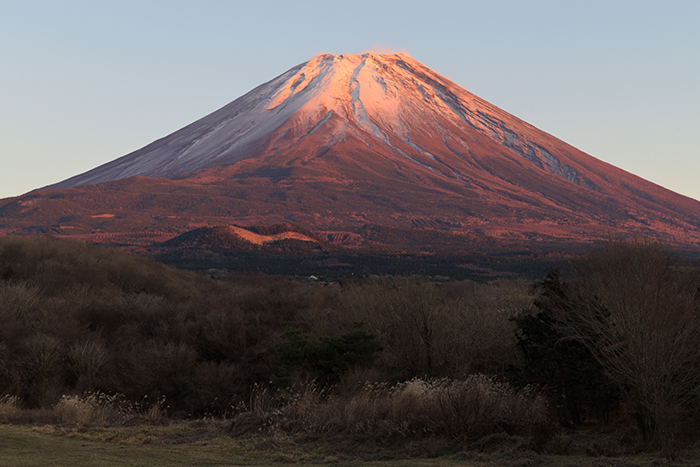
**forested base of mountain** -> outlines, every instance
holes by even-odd
[[[352,436],[379,444],[410,440],[448,450],[480,450],[491,444],[512,449],[557,453],[581,450],[606,455],[655,450],[670,458],[698,441],[700,389],[700,302],[698,269],[654,243],[611,242],[595,248],[566,271],[554,270],[536,280],[520,277],[500,277],[487,281],[383,275],[322,281],[251,273],[235,274],[212,271],[213,278],[112,249],[52,238],[0,238],[0,398],[0,421],[96,426],[204,417],[230,420],[228,436],[291,434]],[[576,442],[576,427],[605,435],[596,448]]]
[[[423,254],[382,251],[335,251],[296,253],[265,253],[242,251],[225,252],[202,249],[185,249],[153,255],[158,261],[180,268],[205,272],[212,269],[232,273],[261,273],[275,275],[306,277],[313,276],[326,280],[341,280],[347,278],[360,278],[376,275],[409,276],[414,275],[438,279],[490,281],[500,277],[523,276],[533,278],[543,277],[549,270],[567,266],[569,259],[563,254],[552,253],[539,255],[521,251],[486,255],[440,252]]]

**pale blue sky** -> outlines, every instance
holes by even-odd
[[[488,101],[596,157],[680,193],[700,199],[700,151],[696,142],[700,127],[700,1],[591,1],[556,0],[485,1],[401,0],[194,1],[0,0],[0,198],[17,195],[64,179],[131,152],[211,112],[318,53],[360,53],[370,49],[406,51],[416,59]]]

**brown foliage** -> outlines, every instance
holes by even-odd
[[[475,372],[498,373],[516,359],[514,326],[509,317],[532,305],[533,298],[529,295],[527,280],[502,280],[487,284],[476,284],[470,281],[448,284],[441,284],[416,278],[384,278],[342,291],[342,300],[348,316],[367,323],[370,330],[378,335],[385,349],[383,354],[384,364],[397,369],[399,377],[410,378],[417,375],[461,378]]]

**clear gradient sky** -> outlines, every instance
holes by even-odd
[[[198,119],[318,53],[360,53],[364,51],[402,51],[470,91],[539,128],[600,159],[687,196],[700,199],[700,47],[700,1],[530,0],[402,0],[190,1],[168,0],[64,0],[60,1],[0,0],[0,198],[18,195],[77,174],[131,152]]]

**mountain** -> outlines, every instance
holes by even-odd
[[[700,202],[675,193],[594,158],[477,97],[404,54],[382,55],[368,53],[360,55],[321,55],[286,72],[209,115],[141,149],[85,173],[25,195],[0,201],[0,231],[16,234],[44,232],[108,243],[148,245],[200,227],[236,224],[240,226],[290,222],[308,228],[323,239],[343,245],[416,250],[436,248],[470,250],[513,248],[538,249],[597,240],[612,235],[637,235],[661,240],[686,248],[695,248],[700,240]]]
[[[253,156],[257,165],[262,159],[278,167],[312,163],[331,148],[344,150],[355,149],[369,157],[377,156],[390,160],[398,171],[410,173],[423,168],[447,178],[460,180],[465,161],[470,168],[466,172],[485,169],[470,152],[475,133],[509,149],[539,168],[581,185],[593,187],[592,183],[581,176],[566,155],[555,156],[535,141],[544,138],[540,132],[460,88],[403,54],[392,56],[365,54],[361,55],[321,55],[307,63],[299,65],[208,116],[137,151],[85,173],[48,187],[65,188],[88,183],[99,183],[137,176],[173,178],[203,169],[231,165]],[[363,161],[371,164],[370,170],[381,170],[386,161]],[[360,163],[355,155],[353,165]],[[341,173],[348,167],[339,166]]]

